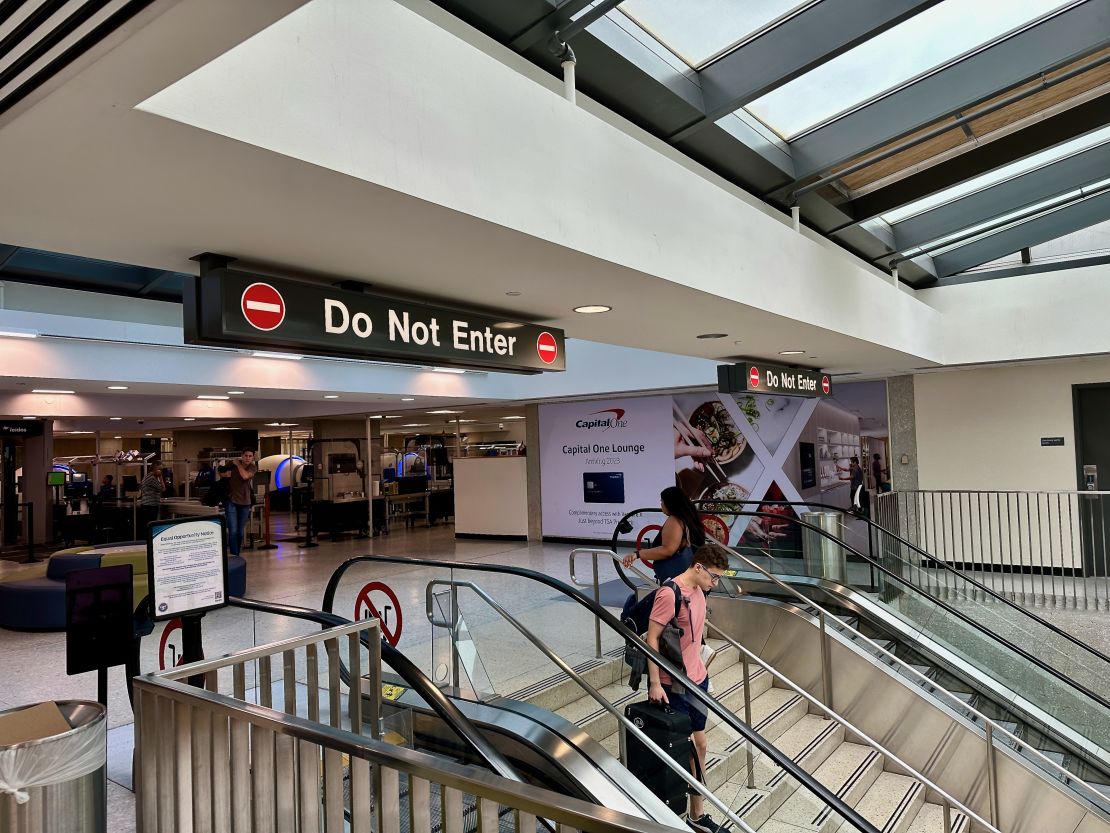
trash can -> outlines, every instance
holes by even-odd
[[[17,725],[24,735],[32,735],[31,739],[0,746],[0,833],[106,833],[107,823],[106,791],[106,710],[100,703],[74,700],[25,706],[0,712],[0,724]],[[15,723],[12,719],[18,712],[24,712]]]
[[[801,516],[802,521],[827,532],[828,536],[806,527],[802,527],[802,544],[806,575],[847,584],[846,552],[837,541],[842,530],[842,514],[834,511],[804,512]]]

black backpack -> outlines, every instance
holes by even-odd
[[[671,621],[665,626],[660,642],[660,653],[680,669],[685,670],[681,649],[681,639],[684,633],[676,622],[685,598],[674,581],[669,579],[641,599],[637,599],[636,594],[632,593],[624,604],[621,619],[622,623],[640,637],[646,634],[656,596],[661,588],[669,587],[675,595],[675,611]],[[646,673],[647,657],[639,647],[630,641],[626,641],[624,660],[630,666],[629,685],[634,691],[638,690],[642,676]]]

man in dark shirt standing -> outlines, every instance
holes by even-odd
[[[884,480],[883,475],[883,468],[880,454],[874,452],[873,457],[872,466],[873,488],[878,493],[882,492]]]
[[[230,554],[239,557],[244,530],[249,520],[252,502],[253,477],[257,470],[254,460],[255,454],[254,450],[245,450],[239,458],[231,462],[231,473],[229,487],[229,497],[225,506]]]

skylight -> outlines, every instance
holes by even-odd
[[[945,0],[750,103],[746,109],[785,138],[791,138],[831,118],[912,80],[1035,20],[1061,6],[1060,0]]]
[[[673,0],[625,0],[617,8],[693,68],[699,67],[720,54],[730,51],[732,47],[759,30],[800,8],[811,4],[813,0],[689,0],[680,3]]]
[[[1110,141],[1110,126],[1107,126],[977,177],[962,182],[957,185],[901,207],[882,215],[882,219],[893,224],[1010,179]]]

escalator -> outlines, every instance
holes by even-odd
[[[624,628],[609,610],[571,587],[539,571],[501,565],[460,563],[364,555],[339,566],[326,591],[323,607],[333,611],[365,579],[388,572],[400,598],[424,596],[428,622],[443,629],[452,646],[451,662],[466,654],[463,673],[444,684],[475,703],[535,718],[597,761],[609,760],[610,772],[623,772],[627,735],[635,730],[622,719],[623,706],[647,696],[627,687],[623,658],[627,642],[637,646],[680,681],[685,677]],[[722,634],[711,669],[717,690],[703,701],[709,711],[706,800],[717,819],[737,829],[797,833],[801,830],[884,830],[929,833],[999,830],[978,813],[863,731],[821,705],[819,699]],[[508,653],[513,634],[551,662],[514,676],[528,660],[521,651],[511,649],[513,667],[495,668],[497,651]],[[437,589],[453,597],[446,616],[437,604]],[[464,595],[476,603],[458,617]],[[508,598],[520,600],[511,612],[506,609]],[[592,641],[595,651],[583,650]]]
[[[1059,783],[1077,800],[1105,815],[1108,808],[1110,707],[1098,689],[1110,683],[1110,676],[1099,669],[1106,659],[1048,623],[974,585],[956,591],[956,580],[947,578],[947,599],[932,595],[922,588],[937,584],[940,569],[919,553],[911,560],[912,547],[871,527],[867,538],[879,559],[839,541],[850,562],[831,580],[801,558],[802,552],[733,550],[737,586],[747,594],[748,605],[715,606],[713,621],[751,644],[761,644],[760,652],[798,674],[807,673],[782,648],[806,637],[796,629],[799,619],[812,630],[822,616],[838,643],[855,647],[869,661],[836,685],[838,709],[884,736],[902,731],[897,710],[866,695],[858,680],[876,681],[873,667],[884,667],[906,684],[1022,759],[1042,777]],[[724,513],[716,506],[716,514],[736,515],[743,524],[754,518],[799,525],[805,535],[828,536],[828,532],[773,512]],[[911,759],[923,764],[944,754],[944,745],[923,741],[931,755]],[[995,815],[1005,816],[1005,808],[990,808]]]

